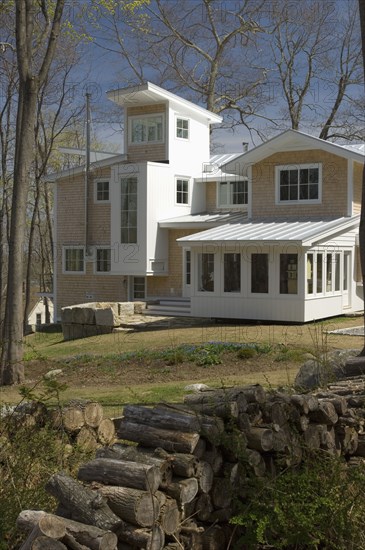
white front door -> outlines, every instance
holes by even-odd
[[[191,250],[188,248],[184,248],[183,251],[183,296],[186,297],[190,297],[191,295]]]

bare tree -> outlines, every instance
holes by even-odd
[[[11,213],[10,240],[6,306],[1,359],[1,384],[8,385],[24,381],[23,348],[23,302],[22,298],[23,262],[29,175],[33,159],[34,141],[34,129],[37,110],[37,95],[47,78],[55,52],[60,33],[65,0],[57,0],[50,5],[48,1],[18,0],[15,4],[15,44],[19,79],[14,168],[14,180]]]
[[[209,0],[157,0],[150,4],[142,6],[139,17],[128,18],[120,11],[110,13],[103,18],[100,31],[96,35],[96,43],[110,54],[116,55],[123,64],[123,80],[135,84],[151,79],[158,84],[183,95],[188,99],[204,105],[208,110],[222,115],[224,119],[223,128],[233,128],[237,123],[253,130],[251,122],[253,115],[260,116],[259,109],[261,102],[260,88],[266,81],[266,69],[258,60],[258,37],[264,30],[259,22],[261,10],[265,4],[264,0],[247,0],[220,2]]]
[[[117,10],[104,17],[96,41],[108,54],[116,56],[123,69],[123,81],[135,84],[149,79],[200,104],[224,117],[223,128],[242,126],[265,139],[269,133],[290,127],[313,131],[325,139],[362,139],[362,119],[360,47],[356,0],[338,3],[320,0],[303,0],[297,3],[290,0],[248,0],[219,2],[210,0],[157,0],[142,6],[139,18],[128,18],[123,11]]]
[[[357,4],[351,1],[339,6],[334,3],[320,0],[303,0],[295,4],[289,0],[274,0],[270,3],[271,9],[270,17],[272,28],[271,34],[266,36],[271,53],[274,70],[271,74],[273,103],[279,106],[278,124],[283,128],[287,127],[288,117],[292,129],[316,129],[321,139],[364,139],[363,125],[357,117],[364,118],[361,114],[360,88],[362,80],[360,38],[358,22]],[[356,116],[357,124],[353,123]]]
[[[79,59],[76,46],[79,40],[68,38],[65,43],[61,40],[59,51],[55,55],[54,62],[47,79],[38,94],[36,122],[35,127],[35,151],[33,165],[32,181],[28,203],[31,207],[28,238],[26,261],[24,309],[24,331],[26,330],[30,303],[32,282],[35,276],[38,280],[39,290],[43,292],[50,292],[52,287],[53,259],[53,244],[51,214],[51,197],[44,180],[52,161],[53,152],[58,141],[64,132],[74,125],[74,121],[78,121],[84,110],[83,103],[75,102],[70,91],[70,76]]]

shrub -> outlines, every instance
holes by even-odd
[[[365,548],[365,535],[363,527],[363,519],[365,511],[365,502],[363,498],[365,487],[365,467],[347,467],[341,459],[312,453],[307,456],[300,469],[292,469],[284,471],[272,480],[254,480],[250,500],[245,503],[239,502],[240,511],[230,522],[243,527],[243,533],[238,548],[245,544],[250,548],[259,548],[263,545],[280,549],[314,549],[323,548],[335,550],[357,550]]]

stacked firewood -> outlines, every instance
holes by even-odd
[[[100,404],[96,402],[70,401],[68,404],[61,408],[54,409],[49,412],[50,421],[52,426],[56,429],[62,429],[68,434],[71,443],[75,443],[84,449],[92,451],[101,445],[109,445],[113,443],[116,435],[113,421],[109,418],[105,418],[103,408]]]
[[[323,393],[295,395],[276,391],[266,392],[258,385],[204,391],[186,396],[182,405],[161,404],[154,407],[131,405],[124,407],[123,417],[114,420],[119,439],[124,441],[100,448],[96,452],[96,458],[80,467],[77,481],[62,473],[52,476],[45,488],[60,502],[55,515],[29,511],[22,512],[18,519],[19,528],[31,531],[21,550],[32,548],[123,550],[145,549],[150,550],[223,550],[233,546],[237,532],[228,522],[234,513],[235,496],[249,501],[250,479],[255,476],[274,476],[284,468],[300,465],[304,448],[321,449],[332,455],[342,455],[351,466],[365,458],[365,390],[357,391],[340,384]]]

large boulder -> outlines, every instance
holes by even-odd
[[[299,370],[294,382],[295,389],[299,391],[308,391],[318,387],[323,386],[340,379],[346,378],[346,364],[349,358],[354,357],[358,354],[360,350],[352,349],[348,349],[346,350],[335,350],[322,355],[318,358],[314,358],[307,361]]]

